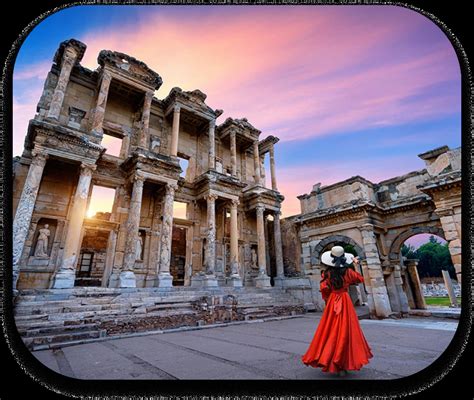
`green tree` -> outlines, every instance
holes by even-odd
[[[418,271],[421,277],[438,277],[442,276],[441,270],[447,270],[452,278],[455,278],[455,271],[452,262],[447,243],[443,244],[437,240],[434,236],[430,236],[429,241],[418,248],[414,255],[419,260],[418,265]]]
[[[402,256],[406,257],[408,259],[415,259],[417,258],[416,254],[416,250],[414,246],[410,244],[406,245],[407,244],[403,244],[401,248],[401,250]]]

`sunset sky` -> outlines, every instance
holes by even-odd
[[[271,134],[280,138],[276,151],[278,187],[284,196],[283,216],[300,213],[297,195],[310,192],[314,183],[330,184],[359,174],[373,183],[425,167],[417,154],[442,145],[457,147],[461,145],[460,111],[460,69],[454,50],[445,34],[430,20],[414,11],[396,6],[162,6],[78,6],[57,12],[39,24],[29,35],[20,50],[14,69],[14,131],[13,154],[20,156],[29,118],[33,118],[54,53],[61,41],[74,37],[88,45],[82,64],[91,69],[96,69],[99,50],[106,49],[127,53],[144,62],[162,76],[164,83],[154,96],[164,99],[174,85],[186,90],[199,89],[207,94],[207,104],[224,110],[217,123],[222,123],[227,117],[246,118],[262,132],[261,139]]]

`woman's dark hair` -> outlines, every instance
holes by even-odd
[[[343,284],[343,278],[349,266],[346,262],[346,258],[343,256],[338,257],[332,256],[335,266],[328,266],[324,273],[322,281],[329,279],[329,284],[332,289],[338,289],[342,288]]]

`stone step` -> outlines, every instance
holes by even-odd
[[[29,337],[22,337],[24,344],[30,349],[34,347],[34,346],[43,345],[61,342],[68,342],[76,340],[81,340],[101,337],[101,331],[95,330],[97,331],[71,332],[59,334],[46,335]]]
[[[97,331],[99,326],[95,323],[88,323],[90,324],[72,325],[63,325],[39,327],[34,329],[30,328],[26,329],[18,329],[19,333],[24,337],[43,336],[49,336],[65,334],[76,333],[81,333],[89,331]]]

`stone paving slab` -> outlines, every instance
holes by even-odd
[[[321,313],[310,313],[294,318],[193,330],[162,333],[82,344],[51,350],[34,351],[34,355],[48,367],[60,373],[82,379],[321,379],[338,379],[338,377],[304,365],[300,360],[313,337],[321,316]],[[358,371],[351,371],[345,379],[394,379],[415,373],[425,368],[438,358],[451,341],[457,327],[457,321],[432,318],[408,318],[400,320],[360,320],[361,326],[374,354],[369,364]]]

